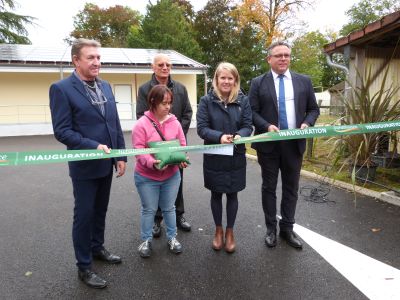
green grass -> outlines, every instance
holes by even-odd
[[[338,117],[337,116],[329,115],[320,115],[317,120],[316,125],[329,125],[335,123],[338,119]]]
[[[332,179],[343,181],[348,183],[352,183],[351,177],[347,167],[343,167],[339,172],[340,162],[338,167],[332,166],[335,157],[329,157],[328,155],[332,147],[328,141],[328,136],[327,137],[314,139],[313,153],[311,158],[307,158],[307,150],[304,159],[302,169],[324,176],[326,176]],[[391,169],[378,167],[375,182],[381,185],[400,191],[400,169],[398,168]],[[379,192],[386,191],[389,189],[373,184],[368,184],[370,183],[362,184],[357,183],[355,184]],[[255,150],[250,147],[250,144],[246,144],[248,154],[256,155]]]

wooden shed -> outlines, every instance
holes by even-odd
[[[347,79],[350,83],[346,83],[344,88],[346,96],[349,96],[349,91],[352,87],[360,87],[360,78],[357,73],[363,74],[370,69],[373,76],[373,82],[370,91],[371,95],[380,90],[384,75],[388,67],[388,75],[384,85],[385,90],[391,86],[400,87],[400,10],[391,14],[385,16],[379,20],[371,23],[362,29],[350,33],[350,34],[324,46],[325,53],[329,56],[335,53],[342,53],[348,72]],[[400,90],[392,99],[393,103],[400,101]]]

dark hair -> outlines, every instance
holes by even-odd
[[[280,46],[285,46],[290,49],[291,49],[290,45],[286,42],[282,41],[277,41],[270,44],[270,45],[267,49],[267,56],[270,56],[271,54],[271,52],[275,47]]]
[[[162,102],[166,93],[170,94],[171,100],[171,104],[173,100],[173,95],[171,90],[166,86],[164,85],[158,84],[153,87],[150,91],[148,95],[147,102],[148,102],[149,110],[153,112],[155,111],[157,106]]]

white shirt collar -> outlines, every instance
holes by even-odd
[[[288,68],[285,73],[283,75],[289,79],[291,80],[292,79],[291,74]],[[276,80],[278,78],[279,74],[278,74],[271,69],[271,72],[273,76],[274,80]]]

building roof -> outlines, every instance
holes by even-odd
[[[208,67],[173,50],[143,49],[121,48],[102,48],[100,49],[101,57],[102,69],[119,69],[126,72],[130,70],[136,72],[142,70],[149,70],[154,55],[158,53],[166,53],[170,58],[174,68],[178,70],[201,73]],[[53,68],[57,70],[61,67],[64,69],[73,68],[71,61],[71,46],[56,46],[50,47],[31,45],[7,44],[0,44],[0,69],[5,68],[9,69],[10,67],[15,68]]]
[[[369,24],[361,30],[354,31],[345,37],[339,39],[334,42],[324,46],[324,51],[329,54],[337,52],[343,52],[345,46],[349,45],[358,46],[358,47],[367,45],[375,47],[388,48],[393,48],[395,47],[400,35],[400,10],[391,14],[385,16],[379,20]]]

